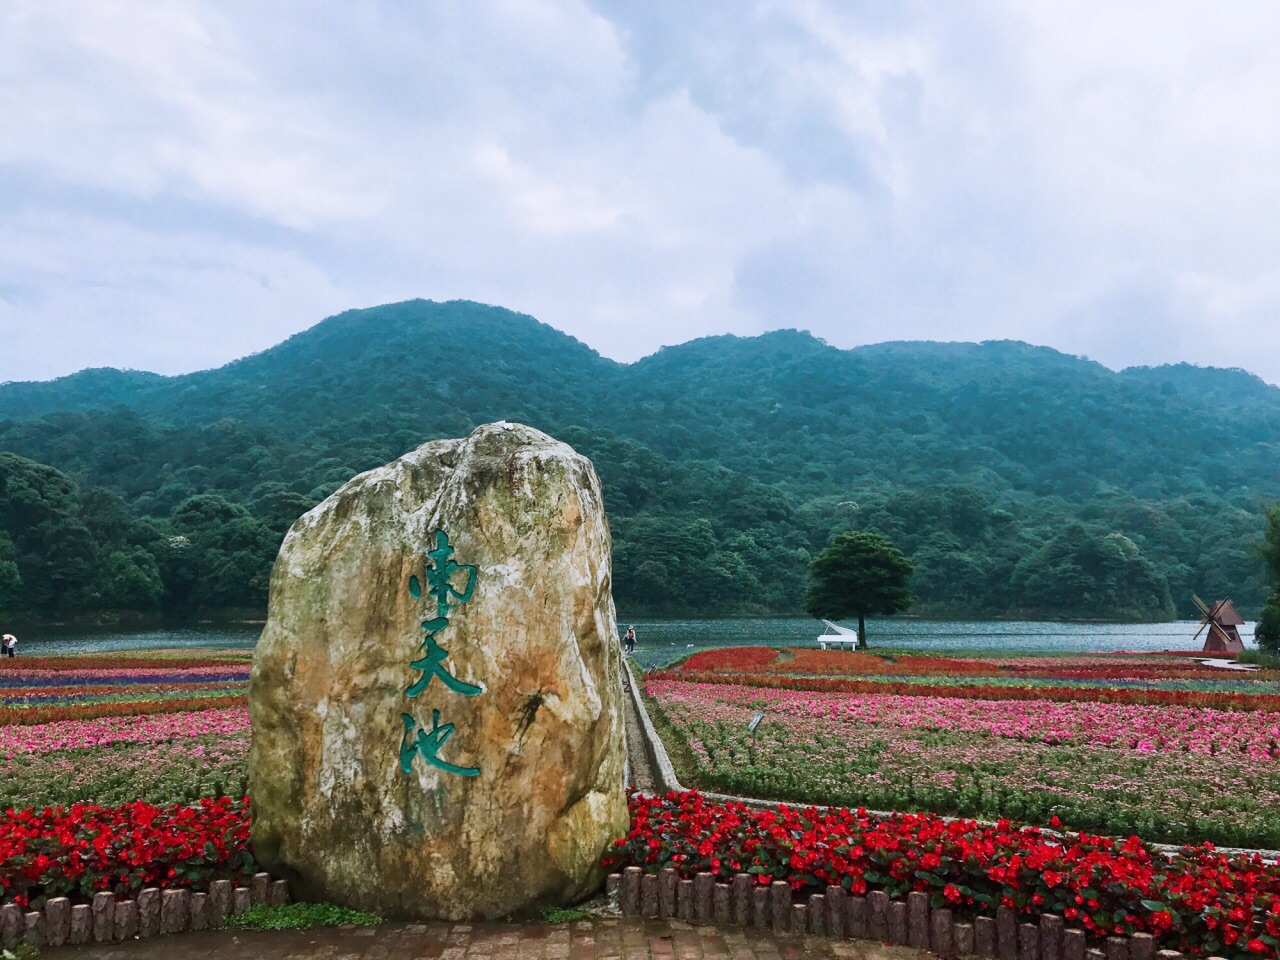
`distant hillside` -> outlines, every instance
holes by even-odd
[[[867,527],[893,535],[920,563],[917,588],[926,611],[979,614],[1159,617],[1187,607],[1187,593],[1232,593],[1246,610],[1260,605],[1266,587],[1250,546],[1261,534],[1260,505],[1280,497],[1280,390],[1246,373],[1180,365],[1113,372],[1096,363],[1020,343],[890,343],[842,351],[797,330],[695,340],[623,366],[529,316],[468,302],[415,301],[343,313],[260,354],[208,371],[178,377],[95,369],[50,382],[0,384],[0,449],[58,468],[86,487],[114,490],[138,513],[163,522],[193,494],[216,494],[261,516],[287,513],[282,495],[312,503],[348,477],[434,437],[461,435],[482,421],[516,419],[568,439],[597,460],[615,522],[619,602],[647,612],[797,609],[808,556],[840,528]]]

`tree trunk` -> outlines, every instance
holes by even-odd
[[[867,647],[865,628],[864,617],[861,613],[858,617],[858,638],[857,649],[866,649]]]

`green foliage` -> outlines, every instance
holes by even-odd
[[[1265,515],[1267,525],[1264,535],[1264,539],[1259,551],[1267,567],[1268,573],[1273,580],[1280,584],[1280,503],[1267,508]]]
[[[866,646],[864,617],[875,615],[891,615],[908,609],[916,598],[907,586],[915,567],[890,540],[878,534],[852,532],[843,534],[815,557],[810,566],[812,583],[805,597],[805,610],[812,616],[833,621],[856,616],[859,621],[859,646]]]
[[[1263,609],[1255,629],[1255,640],[1261,649],[1273,655],[1280,654],[1280,588],[1269,599]]]
[[[1149,620],[1172,619],[1174,609],[1167,584],[1131,539],[1122,534],[1076,523],[1064,528],[1014,569],[1013,574],[1016,591],[1036,604],[1028,612],[1031,616],[1044,617],[1069,616],[1073,610],[1090,609],[1098,619],[1125,620]]]
[[[37,480],[50,516],[0,522],[0,601],[40,610],[160,606],[171,614],[261,607],[272,560],[291,522],[346,480],[434,438],[464,435],[478,424],[504,417],[544,429],[592,458],[601,477],[615,540],[615,600],[630,615],[795,612],[805,591],[810,558],[842,532],[886,535],[915,560],[916,611],[929,615],[1192,616],[1190,593],[1233,598],[1246,616],[1259,611],[1275,587],[1253,551],[1265,501],[1280,498],[1280,391],[1241,371],[1207,371],[1184,365],[1113,373],[1097,364],[1019,343],[885,344],[842,352],[798,331],[697,340],[622,366],[529,317],[473,303],[413,301],[340,314],[264,353],[213,370],[177,377],[93,369],[54,382],[0,385],[0,448],[58,469],[63,480]],[[107,584],[92,571],[108,565],[119,572]]]
[[[32,960],[39,956],[39,949],[33,946],[26,944],[19,944],[13,948],[0,950],[0,960]]]
[[[543,922],[550,924],[557,924],[580,921],[588,919],[589,915],[586,911],[579,908],[546,907],[541,910],[540,915]]]
[[[1280,655],[1280,504],[1268,509],[1266,515],[1267,525],[1263,543],[1260,551],[1266,566],[1273,590],[1262,612],[1255,630],[1255,640],[1263,650],[1273,655]]]
[[[279,548],[280,537],[242,505],[231,502],[219,495],[206,494],[187,498],[175,508],[168,524],[173,534],[163,554],[166,572],[166,604],[174,609],[214,609],[232,607],[260,607],[265,605],[272,563]]]
[[[1262,650],[1247,649],[1237,656],[1237,662],[1245,664],[1255,664],[1262,668],[1272,670],[1280,670],[1280,655]]]
[[[362,926],[376,926],[382,922],[382,918],[375,914],[325,903],[293,903],[280,906],[257,905],[240,915],[226,918],[224,924],[227,928],[247,930],[267,930],[306,929],[349,925]]]
[[[76,484],[59,470],[10,454],[0,454],[0,612],[11,615],[33,612],[48,616],[61,616],[87,610],[106,609],[144,613],[157,611],[162,589],[158,566],[147,547],[156,537],[155,527],[135,518],[115,495],[101,490],[82,498]]]
[[[281,540],[268,522],[255,517],[246,507],[211,494],[188,497],[164,520],[137,519],[118,495],[99,488],[83,493],[73,480],[56,469],[9,454],[0,454],[0,614],[36,614],[46,617],[82,617],[98,612],[156,614],[163,610],[180,613],[239,608],[259,609],[265,604],[271,565]]]

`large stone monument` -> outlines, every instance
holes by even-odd
[[[496,423],[479,428],[465,440],[432,441],[391,464],[356,477],[297,522],[285,539],[271,579],[269,620],[256,650],[248,695],[253,728],[250,764],[254,848],[263,866],[290,879],[299,895],[407,918],[493,918],[535,906],[571,903],[598,888],[602,853],[627,830],[620,657],[611,592],[610,536],[592,463],[563,444],[522,424]]]

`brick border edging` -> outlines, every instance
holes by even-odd
[[[972,922],[958,920],[949,908],[932,909],[928,893],[910,892],[905,901],[892,901],[884,891],[873,891],[864,896],[852,896],[840,886],[828,886],[825,894],[813,893],[805,903],[793,903],[790,884],[781,880],[762,887],[747,873],[736,874],[731,883],[716,882],[712,873],[700,872],[691,880],[682,878],[669,866],[652,875],[635,866],[608,877],[606,890],[617,895],[623,916],[684,920],[690,923],[745,926],[772,930],[775,934],[814,935],[840,939],[870,940],[927,950],[946,960],[993,958],[997,960],[1184,960],[1182,952],[1156,949],[1156,938],[1147,933],[1107,937],[1102,946],[1089,947],[1085,929],[1065,927],[1063,917],[1042,913],[1038,923],[1021,922],[1013,908],[999,907],[995,918],[980,916]]]
[[[273,880],[266,872],[252,876],[247,886],[233,887],[230,880],[211,881],[207,894],[184,888],[164,889],[149,887],[140,891],[136,900],[119,900],[109,892],[96,893],[91,904],[71,904],[67,897],[50,898],[42,911],[24,911],[12,902],[0,908],[0,948],[12,949],[23,943],[34,947],[116,942],[165,934],[221,928],[225,917],[243,914],[253,905],[285,905],[290,900],[287,880]]]

